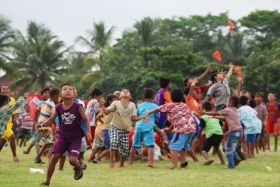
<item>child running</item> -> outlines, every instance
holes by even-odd
[[[114,168],[114,162],[116,152],[118,149],[121,155],[120,158],[120,167],[124,167],[124,163],[129,154],[129,139],[128,135],[132,125],[132,121],[137,121],[142,120],[147,121],[147,117],[145,116],[137,116],[136,109],[136,107],[134,103],[130,102],[131,96],[129,90],[125,89],[123,89],[120,94],[120,99],[119,101],[115,101],[107,108],[103,108],[103,112],[107,115],[112,112],[113,114],[112,125],[110,135],[110,141],[111,139],[110,146],[110,162],[109,166],[110,168]]]
[[[173,137],[169,146],[171,154],[172,165],[171,169],[178,169],[178,154],[181,153],[181,168],[187,167],[188,163],[185,159],[186,155],[186,151],[190,151],[190,145],[193,137],[196,131],[195,123],[193,117],[191,116],[191,112],[189,108],[186,104],[182,102],[184,98],[183,92],[179,89],[173,89],[171,92],[171,97],[172,103],[167,103],[159,107],[152,110],[146,112],[146,117],[153,113],[160,111],[161,112],[167,112],[169,117],[175,133]]]
[[[68,150],[69,156],[69,162],[74,168],[74,179],[77,180],[81,179],[83,176],[83,169],[80,164],[78,157],[80,153],[82,141],[82,138],[84,135],[81,125],[83,119],[86,123],[87,129],[87,135],[89,139],[91,139],[90,128],[88,120],[81,105],[73,101],[74,96],[73,89],[72,85],[66,83],[61,86],[61,98],[63,99],[63,103],[57,105],[55,111],[49,119],[42,126],[47,126],[54,122],[56,116],[58,116],[60,125],[59,126],[59,135],[57,140],[53,148],[52,156],[51,157],[48,168],[46,180],[41,186],[49,186],[51,178],[55,169],[56,164],[61,156]]]
[[[200,121],[200,125],[201,129],[199,133],[199,137],[201,133],[203,129],[204,130],[206,135],[206,141],[203,147],[202,151],[202,155],[206,161],[203,165],[209,165],[211,164],[215,161],[211,159],[210,158],[208,154],[208,153],[212,147],[214,147],[214,151],[217,153],[219,158],[222,165],[224,165],[224,159],[222,153],[219,148],[221,142],[223,138],[223,132],[221,126],[223,124],[220,120],[208,115],[202,115]],[[202,106],[205,112],[209,112],[213,111],[214,108],[211,102],[204,102]]]
[[[9,101],[9,97],[5,95],[0,95],[0,136],[1,138],[3,134],[6,129],[7,124],[10,118],[14,111],[16,111],[21,105],[24,101],[24,98],[19,98],[18,101],[11,105],[8,105]]]
[[[130,165],[134,164],[133,163],[136,152],[136,150],[141,148],[141,142],[144,141],[144,145],[149,148],[148,149],[148,166],[153,168],[154,166],[154,143],[155,145],[154,138],[154,126],[156,118],[160,118],[160,115],[158,111],[157,113],[149,115],[149,121],[145,122],[141,120],[136,123],[136,126],[133,138],[133,141],[130,153]],[[157,105],[153,103],[154,93],[152,89],[148,88],[144,89],[144,97],[145,101],[142,103],[138,105],[137,112],[137,116],[141,116],[145,115],[147,111],[152,110],[158,107]]]
[[[27,141],[31,138],[32,134],[32,130],[34,125],[34,120],[29,113],[29,109],[28,104],[25,104],[24,107],[24,113],[20,115],[22,116],[20,118],[21,127],[20,129],[18,138],[21,140],[19,146],[20,147],[24,144],[25,147]]]

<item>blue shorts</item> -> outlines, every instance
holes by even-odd
[[[104,139],[104,147],[106,148],[110,148],[110,139],[109,130],[107,129],[103,129],[102,132]]]
[[[136,129],[133,136],[133,140],[132,147],[135,148],[141,148],[141,142],[143,141],[145,146],[150,147],[154,147],[155,142],[154,139],[154,131],[153,129],[149,131],[139,131]]]
[[[195,133],[193,132],[194,133],[184,134],[174,134],[173,139],[172,139],[170,144],[169,147],[172,150],[179,151],[186,150],[184,151],[189,151],[190,149],[190,145],[192,141],[192,137],[193,137]]]
[[[247,143],[251,142],[255,142],[256,140],[256,134],[246,134],[245,139],[246,144]]]

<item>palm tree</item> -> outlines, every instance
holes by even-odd
[[[66,69],[66,63],[63,59],[63,55],[68,49],[63,50],[64,44],[62,41],[57,38],[57,36],[53,35],[49,29],[42,25],[38,24],[34,22],[29,22],[27,29],[27,36],[25,37],[19,32],[17,33],[15,42],[13,43],[14,53],[14,57],[15,58],[11,59],[13,66],[17,68],[18,78],[13,85],[13,87],[17,87],[19,85],[24,85],[22,91],[29,89],[34,86],[40,86],[41,88],[45,87],[48,83],[57,83],[61,75]]]
[[[246,43],[246,39],[242,33],[235,33],[233,34],[228,34],[227,36],[220,38],[220,40],[218,43],[220,44],[222,53],[224,59],[231,62],[236,65],[245,65],[246,59],[246,57],[248,53],[248,46]]]
[[[139,21],[134,25],[134,29],[135,27],[137,33],[136,37],[136,41],[139,46],[150,46],[154,44],[155,42],[155,38],[156,26],[155,21],[148,17],[145,17],[144,19],[139,22]]]
[[[86,37],[82,36],[80,36],[75,40],[78,42],[87,47],[89,50],[87,53],[90,55],[98,55],[100,62],[104,61],[103,60],[104,53],[105,53],[110,45],[110,43],[112,36],[114,28],[115,27],[110,27],[107,31],[104,22],[100,21],[102,22],[97,23],[93,23],[93,29],[87,31],[87,35]]]
[[[138,48],[140,48],[140,52],[142,52],[142,55],[141,55],[144,61],[144,66],[146,66],[146,67],[151,65],[149,54],[146,49],[147,47],[151,47],[156,44],[156,34],[157,28],[156,21],[155,21],[148,17],[145,17],[144,19],[134,25],[135,30],[136,28],[135,39],[135,43]]]
[[[5,76],[12,75],[13,73],[13,69],[11,66],[11,64],[7,63],[7,57],[10,52],[11,43],[13,42],[14,36],[14,32],[11,28],[10,25],[10,21],[1,16],[0,17],[0,70],[1,70],[5,72]]]

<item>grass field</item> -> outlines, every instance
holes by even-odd
[[[162,187],[167,186],[227,186],[280,186],[280,151],[278,152],[263,152],[252,159],[242,162],[236,169],[232,170],[226,169],[226,166],[221,166],[215,155],[215,163],[210,166],[203,166],[202,158],[200,158],[201,161],[197,163],[190,161],[188,168],[175,171],[168,169],[171,163],[167,159],[158,163],[156,168],[147,168],[145,163],[138,161],[131,167],[127,166],[123,168],[108,169],[107,161],[99,165],[89,164],[87,169],[84,173],[84,177],[78,181],[73,180],[73,171],[70,165],[66,162],[64,171],[60,171],[56,170],[51,182],[51,186],[62,187],[69,187],[73,186],[84,187],[95,186],[93,187],[104,186],[112,186],[131,187],[135,186],[144,187],[144,186],[151,187],[158,186]],[[28,187],[37,186],[45,180],[45,175],[37,173],[31,174],[29,168],[42,168],[46,173],[47,165],[38,165],[33,163],[33,159],[35,155],[35,150],[33,149],[30,155],[22,155],[22,149],[18,149],[20,163],[13,163],[11,153],[9,147],[5,147],[0,154],[0,187]],[[90,155],[87,151],[86,158]]]

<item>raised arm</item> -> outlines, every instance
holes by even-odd
[[[226,77],[230,78],[231,77],[233,72],[234,66],[231,62],[229,65],[229,67],[230,67],[228,72],[226,76]]]
[[[212,69],[210,64],[209,64],[206,70],[204,71],[206,72],[204,72],[199,76],[195,78],[198,82],[202,81],[204,79],[208,76]]]

